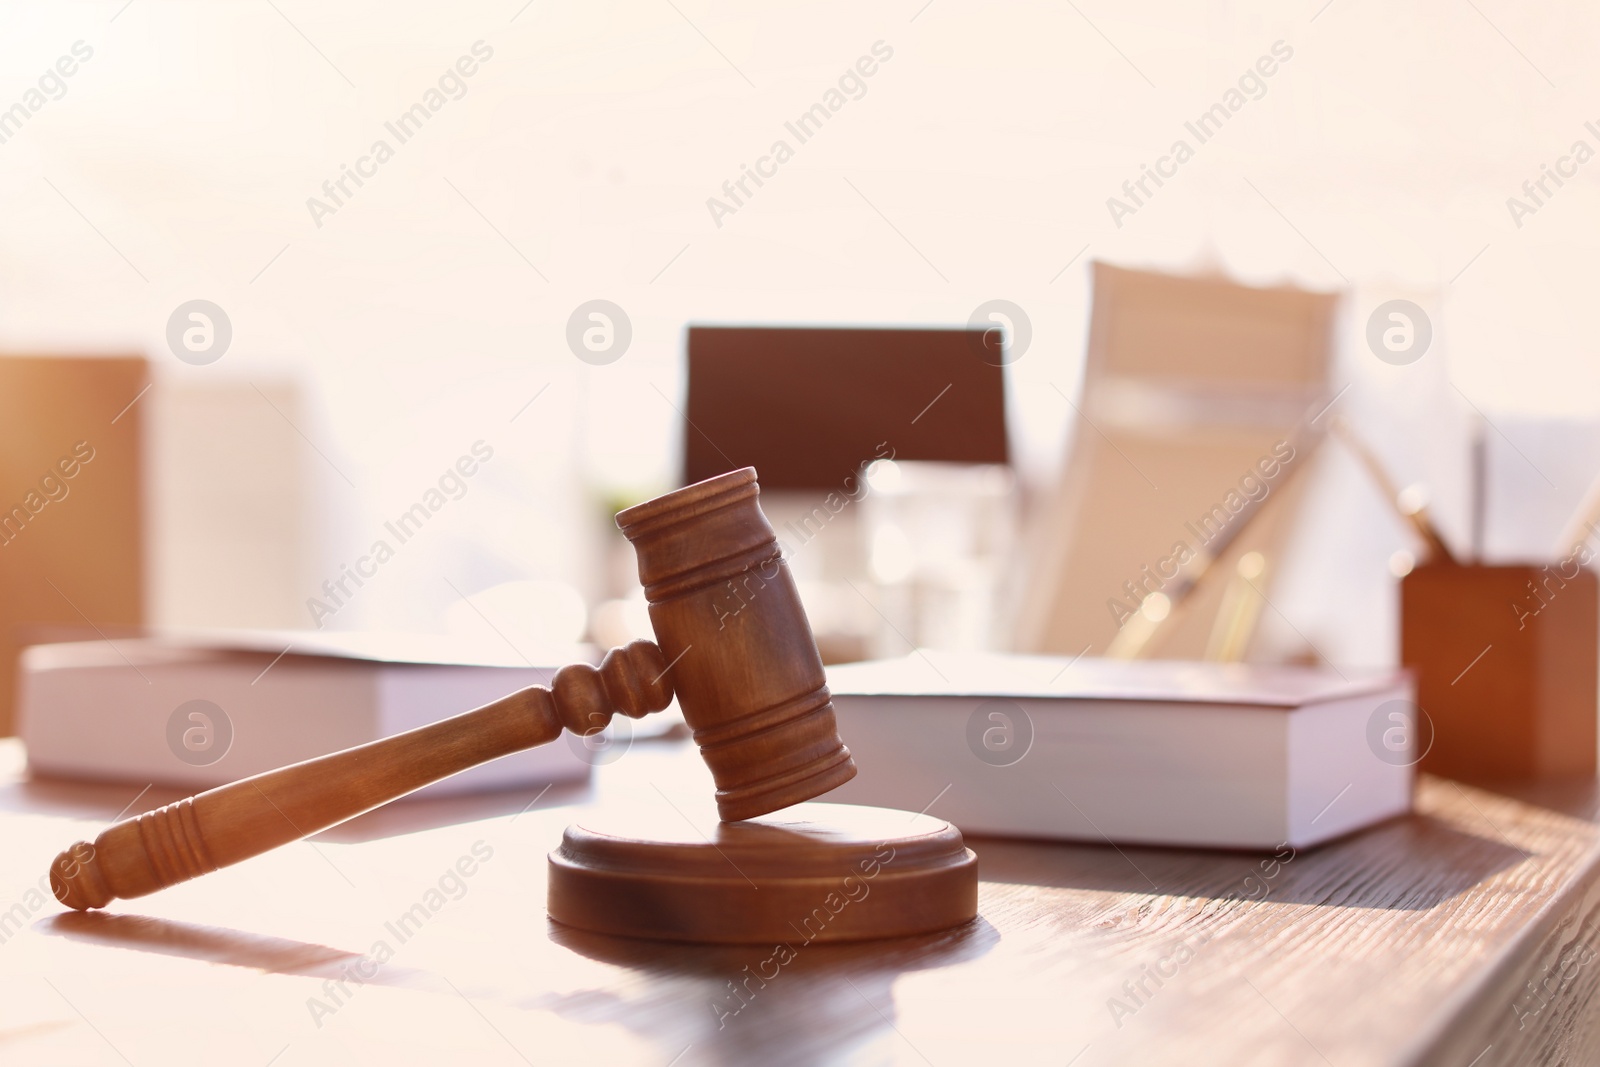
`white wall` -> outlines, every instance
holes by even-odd
[[[1506,2],[1158,3],[729,3],[701,0],[574,4],[199,4],[112,0],[100,5],[10,4],[0,14],[0,108],[8,107],[80,39],[94,53],[0,151],[0,347],[149,350],[168,378],[303,379],[305,425],[338,528],[306,577],[313,586],[479,438],[497,455],[421,551],[401,555],[342,621],[430,626],[454,597],[440,577],[469,589],[509,577],[589,574],[608,493],[639,495],[666,486],[675,464],[681,330],[688,320],[962,323],[983,300],[1014,300],[1032,318],[1033,346],[1013,368],[1019,447],[1034,477],[1050,473],[1070,412],[1048,383],[1077,387],[1091,258],[1177,270],[1212,262],[1244,281],[1358,288],[1352,319],[1391,294],[1437,300],[1435,351],[1410,369],[1381,366],[1351,340],[1352,417],[1464,410],[1463,394],[1490,416],[1594,416],[1600,397],[1590,309],[1600,287],[1598,161],[1515,227],[1505,200],[1589,133],[1599,9],[1572,1],[1532,8]],[[305,204],[480,39],[494,56],[343,208],[316,227]],[[1105,203],[1281,39],[1294,56],[1139,212],[1114,225]],[[881,39],[894,57],[738,212],[715,226],[705,203]],[[580,364],[563,342],[568,313],[595,296],[619,302],[634,322],[632,349],[610,367]],[[212,366],[187,366],[165,352],[167,316],[194,296],[218,302],[234,323],[232,349]],[[1450,470],[1459,445],[1421,428],[1386,440],[1399,468]]]

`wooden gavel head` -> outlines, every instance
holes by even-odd
[[[717,806],[723,822],[750,819],[821,795],[854,777],[856,766],[840,739],[820,655],[795,586],[771,526],[759,508],[756,470],[746,467],[672,492],[618,513],[616,522],[635,548],[652,624],[680,707],[717,785]]]

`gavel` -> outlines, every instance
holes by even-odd
[[[563,666],[549,687],[534,685],[471,711],[401,734],[233,782],[112,825],[91,843],[78,842],[56,857],[50,868],[51,885],[60,902],[79,911],[154,892],[320,832],[472,766],[559,738],[563,727],[585,736],[606,726],[617,711],[636,719],[677,701],[715,781],[718,813],[724,823],[751,819],[821,795],[854,777],[856,766],[840,739],[818,649],[774,532],[759,507],[756,471],[747,466],[621,511],[616,523],[634,546],[656,642],[638,641],[608,651],[598,669],[586,663]]]

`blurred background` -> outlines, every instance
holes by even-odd
[[[690,325],[968,330],[972,367],[992,368],[1000,407],[962,406],[976,394],[879,390],[883,442],[957,434],[959,416],[989,453],[880,464],[842,507],[821,481],[768,491],[775,526],[827,511],[814,536],[784,539],[829,659],[896,654],[919,645],[1103,652],[1118,630],[1108,603],[1166,550],[1305,416],[1341,417],[1403,486],[1415,486],[1450,544],[1495,560],[1548,558],[1600,466],[1600,366],[1590,340],[1600,201],[1591,56],[1600,10],[1576,3],[1295,3],[744,4],[687,0],[584,4],[169,3],[6,4],[0,37],[0,352],[0,504],[28,511],[0,549],[11,642],[50,624],[116,633],[134,625],[439,632],[518,647],[622,639],[645,626],[615,510],[682,484],[701,437],[733,465],[747,446],[688,425],[704,397],[786,414],[769,427],[791,454],[813,453],[846,421],[826,390],[867,391],[860,378],[784,373],[721,395],[718,376],[691,381]],[[1330,438],[1308,453],[1292,509],[1275,517],[1248,658],[1378,665],[1396,660],[1395,580],[1421,548],[1350,454]],[[1118,322],[1151,322],[1176,306],[1158,287],[1105,306],[1114,269],[1229,285],[1245,294],[1211,354],[1162,348],[1164,391],[1096,390],[1096,369],[1127,386]],[[1309,301],[1293,388],[1261,391],[1284,350],[1252,325],[1247,289]],[[1421,312],[1430,340],[1408,361],[1385,360],[1368,340],[1375,312],[1396,299]],[[35,511],[24,499],[80,441],[95,450],[64,496]],[[1232,339],[1261,349],[1202,390]],[[1120,543],[1125,529],[1146,539],[1102,567],[1089,542]],[[420,502],[430,515],[404,542],[387,528]],[[1163,652],[1201,655],[1204,627]],[[346,567],[368,574],[333,597]]]

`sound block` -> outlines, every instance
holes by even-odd
[[[549,855],[548,912],[555,921],[592,932],[649,939],[722,944],[868,940],[933,932],[970,922],[977,914],[977,860],[957,829],[941,819],[892,809],[805,802],[756,819],[725,824],[705,815],[695,821],[675,808],[595,813],[566,829],[561,847]]]

